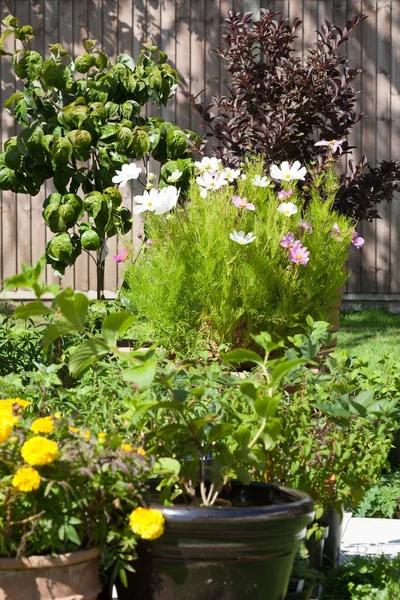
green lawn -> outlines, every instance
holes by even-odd
[[[379,310],[367,310],[359,312],[342,312],[340,318],[340,328],[338,334],[338,341],[337,348],[344,349],[351,355],[365,358],[374,364],[385,354],[389,354],[395,357],[400,357],[400,314],[394,314]]]

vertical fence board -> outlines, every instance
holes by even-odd
[[[362,263],[362,256],[363,250],[357,250],[352,248],[350,252],[349,261],[349,266],[351,274],[346,287],[346,291],[350,293],[361,293]],[[351,34],[350,41],[348,44],[347,57],[349,61],[348,67],[352,69],[362,68],[362,62],[363,47],[362,42],[362,28],[360,24]],[[346,158],[346,162],[351,159],[358,163],[361,158],[362,134],[362,126],[360,122],[353,127],[348,137],[348,144],[354,147],[351,152]],[[362,15],[362,2],[359,0],[349,0],[347,8],[347,21],[355,15]],[[354,82],[353,86],[355,90],[361,90],[363,83],[363,75],[361,73]],[[357,113],[361,113],[361,95],[358,95],[359,100],[355,108]],[[358,227],[358,231],[361,233],[362,227]]]
[[[391,119],[390,87],[391,75],[391,47],[390,28],[391,6],[388,0],[382,0],[377,3],[377,53],[376,68],[377,78],[376,85],[380,98],[376,108],[376,158],[377,162],[390,159]],[[385,202],[378,208],[382,219],[377,221],[376,226],[376,288],[378,293],[390,293],[390,287],[390,206]]]
[[[400,46],[398,42],[400,38],[400,3],[396,2],[392,2],[391,9],[391,38],[392,42],[391,53],[391,159],[398,160],[400,156]],[[391,259],[391,269],[390,292],[397,293],[400,289],[400,259],[399,255],[400,243],[400,200],[398,193],[391,207],[391,245],[390,249]]]
[[[83,51],[82,38],[93,37],[111,57],[127,52],[137,58],[144,41],[151,39],[168,54],[169,59],[178,71],[180,84],[175,99],[171,100],[166,108],[150,107],[149,114],[157,115],[202,134],[201,119],[190,107],[188,94],[199,94],[208,103],[214,94],[223,95],[229,80],[222,61],[212,51],[222,45],[222,24],[231,9],[241,12],[250,11],[257,17],[262,8],[278,11],[286,18],[300,17],[303,21],[296,44],[297,52],[303,55],[315,39],[315,31],[327,19],[341,26],[355,14],[365,13],[370,17],[351,34],[351,40],[343,49],[350,61],[349,68],[362,67],[365,71],[353,86],[361,91],[358,110],[363,109],[368,117],[349,134],[349,144],[359,148],[353,150],[353,159],[358,160],[365,152],[372,165],[383,159],[398,159],[400,154],[400,78],[399,74],[400,4],[399,0],[134,0],[0,0],[1,18],[8,14],[16,14],[24,24],[29,22],[35,30],[34,48],[48,55],[47,43],[59,41],[75,56]],[[398,198],[391,207],[385,204],[380,205],[381,221],[370,224],[364,223],[358,228],[367,241],[364,250],[352,251],[349,263],[353,273],[346,290],[355,293],[400,293],[400,204]],[[0,202],[0,280],[18,271],[20,261],[35,261],[43,253],[46,241],[52,237],[41,217],[43,199],[54,189],[49,182],[35,198],[3,191]],[[94,289],[96,278],[94,266],[86,254],[78,259],[75,269],[68,270],[63,282],[81,290]],[[1,57],[1,104],[17,88],[21,88],[21,82],[15,82],[8,57]],[[117,249],[117,240],[110,240],[106,267],[106,289],[115,289],[120,282],[117,266],[112,258]],[[17,131],[12,117],[2,109],[2,143]],[[124,204],[132,207],[131,193],[126,186]],[[56,280],[47,268],[47,280]],[[5,44],[12,46],[10,38]]]
[[[376,62],[377,34],[376,27],[377,23],[376,2],[363,2],[363,12],[369,17],[360,25],[363,29],[363,61],[362,65],[363,71],[363,92],[361,98],[362,107],[366,117],[362,123],[362,146],[370,162],[374,165],[376,161],[376,108],[377,104],[376,97]],[[367,241],[362,251],[362,292],[369,293],[376,293],[376,222],[371,223],[363,223],[362,232]]]

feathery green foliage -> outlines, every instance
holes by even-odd
[[[331,210],[338,184],[337,178],[332,169],[313,173],[307,185],[311,199],[306,207],[301,190],[296,189],[296,182],[283,183],[283,189],[294,188],[290,200],[298,207],[298,213],[288,217],[278,212],[280,182],[264,187],[255,186],[252,181],[256,175],[263,175],[261,160],[248,162],[244,168],[245,178],[238,178],[235,185],[226,185],[202,198],[198,184],[194,180],[190,186],[189,203],[162,217],[149,212],[145,226],[146,235],[154,242],[151,246],[144,245],[135,261],[127,267],[125,274],[127,289],[124,294],[139,315],[138,335],[147,340],[156,338],[166,345],[186,354],[205,347],[215,348],[222,344],[245,347],[252,343],[250,335],[263,330],[280,337],[294,334],[309,313],[315,320],[328,319],[338,294],[348,275],[344,267],[354,226],[351,220]],[[288,249],[281,246],[280,241],[289,231],[308,248],[311,256],[307,265],[293,263],[288,258]],[[229,234],[235,230],[254,233],[255,241],[243,246],[231,240]],[[232,202],[232,195],[237,195],[254,204],[255,210],[239,209]],[[303,221],[311,223],[312,232],[301,226]],[[332,234],[333,225],[339,226],[340,234]]]

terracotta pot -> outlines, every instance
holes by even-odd
[[[32,556],[20,559],[6,558],[0,558],[0,600],[96,600],[101,588],[99,574],[101,552],[99,548],[93,548],[55,556]]]

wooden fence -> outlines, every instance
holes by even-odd
[[[150,107],[150,111],[180,125],[201,132],[199,116],[190,109],[186,93],[202,93],[206,102],[223,89],[225,78],[224,70],[214,51],[221,44],[221,26],[230,9],[259,13],[260,8],[273,9],[292,19],[298,16],[304,21],[297,41],[297,52],[304,53],[316,37],[315,31],[327,19],[342,27],[352,15],[363,13],[369,16],[353,35],[346,51],[352,67],[360,67],[364,70],[359,82],[360,96],[359,107],[369,117],[356,126],[349,141],[360,149],[354,153],[357,159],[365,152],[373,165],[380,160],[400,157],[400,0],[94,0],[0,0],[1,19],[11,13],[18,17],[21,23],[33,25],[35,36],[34,48],[43,54],[47,52],[48,44],[59,41],[75,55],[83,52],[82,38],[95,38],[110,57],[124,52],[137,57],[143,41],[150,39],[166,52],[179,74],[181,84],[176,96],[166,108]],[[392,205],[381,206],[382,220],[360,226],[360,231],[366,239],[366,246],[360,251],[353,249],[350,260],[352,273],[347,290],[349,299],[400,301],[400,202],[398,198]],[[0,280],[18,272],[21,261],[31,263],[43,254],[46,241],[52,234],[44,227],[41,204],[50,190],[49,186],[34,197],[3,192],[0,206]],[[66,275],[62,283],[84,291],[95,289],[95,266],[85,254]],[[0,60],[1,86],[1,105],[18,86],[13,77],[8,57]],[[114,291],[121,282],[117,265],[112,257],[117,251],[116,242],[111,241],[106,266],[106,289]],[[1,131],[2,143],[16,131],[10,114],[3,110]],[[49,268],[46,275],[49,281],[54,279]],[[130,206],[131,198],[126,197],[126,204]]]

